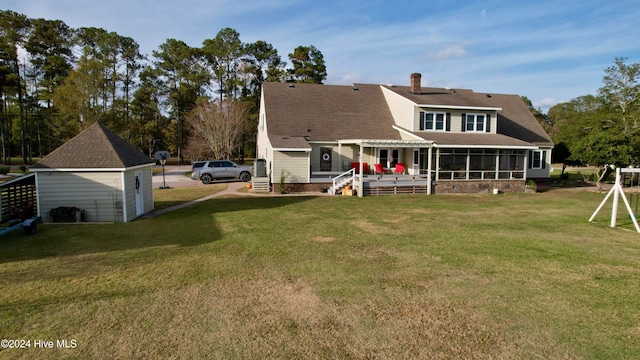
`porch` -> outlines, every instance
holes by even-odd
[[[343,188],[348,185],[355,189],[358,196],[368,196],[402,194],[479,194],[525,192],[525,179],[518,173],[505,172],[496,179],[495,175],[483,177],[461,177],[432,179],[429,185],[429,175],[387,174],[380,175],[372,174],[363,174],[362,179],[363,186],[360,186],[360,175],[351,170],[338,176],[330,176],[326,174],[318,174],[310,179],[310,183],[317,187],[324,188],[331,193],[340,194]]]

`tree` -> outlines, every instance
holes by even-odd
[[[194,130],[193,134],[196,142],[202,141],[206,144],[213,157],[219,159],[232,157],[234,152],[238,147],[242,138],[244,124],[249,115],[251,107],[250,103],[238,100],[227,99],[221,102],[204,100],[199,101],[197,105],[186,117],[187,121]]]
[[[59,20],[36,19],[31,21],[31,32],[25,45],[25,49],[31,57],[30,62],[33,68],[36,90],[33,96],[37,100],[46,102],[46,108],[42,112],[38,102],[35,103],[36,112],[40,115],[36,124],[39,148],[42,156],[42,146],[40,142],[41,132],[45,132],[47,143],[46,152],[53,150],[51,114],[52,108],[52,97],[55,90],[69,73],[72,68],[73,55],[71,50],[73,41],[74,31],[63,22]]]
[[[161,87],[165,102],[175,120],[176,127],[175,148],[181,164],[183,160],[182,149],[185,145],[188,134],[184,127],[184,117],[195,105],[198,98],[204,94],[204,87],[209,81],[209,77],[200,61],[200,54],[198,50],[190,47],[184,42],[169,38],[165,43],[160,45],[160,50],[152,52],[155,58],[154,63],[157,73],[161,81]]]
[[[235,30],[230,28],[225,28],[218,32],[214,39],[208,39],[203,42],[202,53],[208,65],[212,70],[213,75],[217,82],[217,91],[220,95],[220,100],[227,98],[237,98],[238,90],[240,83],[238,74],[243,53],[244,53],[244,47],[239,37],[239,33]]]
[[[551,122],[548,116],[543,113],[539,108],[535,108],[531,100],[525,96],[521,96],[521,98],[528,107],[531,112],[538,122],[549,135],[553,137],[553,127]]]
[[[550,109],[548,114],[554,125],[555,131],[554,139],[555,143],[564,142],[570,150],[572,158],[587,164],[600,166],[600,179],[606,178],[609,167],[605,164],[615,164],[621,166],[640,164],[640,63],[627,65],[624,58],[616,58],[614,66],[607,68],[603,80],[603,87],[599,88],[598,96],[588,95],[574,99],[567,103],[558,104]]]
[[[288,55],[293,67],[290,71],[290,74],[295,82],[321,84],[326,78],[327,74],[324,59],[322,53],[312,45],[308,46],[299,46],[293,50],[295,51]]]
[[[21,139],[21,150],[23,159],[23,163],[27,163],[25,137],[25,126],[22,78],[20,74],[18,53],[18,49],[23,46],[30,27],[29,19],[25,16],[11,11],[0,11],[0,55],[6,74],[4,84],[0,84],[1,87],[5,88],[9,85],[13,85],[18,97],[19,116]],[[3,129],[3,144],[5,143],[4,128]],[[0,94],[3,92],[0,87]]]

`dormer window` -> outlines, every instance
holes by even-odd
[[[490,132],[490,114],[462,114],[462,132]]]
[[[466,117],[466,130],[467,132],[471,131],[475,131],[484,132],[485,130],[485,115],[477,114],[467,114]]]
[[[445,131],[447,126],[448,115],[447,113],[433,112],[420,112],[420,130],[427,131]]]

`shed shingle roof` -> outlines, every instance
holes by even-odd
[[[123,169],[155,162],[127,142],[100,124],[95,123],[56,149],[32,166],[33,169],[45,168],[52,169]]]

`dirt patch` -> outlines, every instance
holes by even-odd
[[[316,242],[321,242],[323,243],[332,242],[336,240],[334,237],[317,236],[312,238],[312,240]]]
[[[368,233],[372,235],[393,234],[399,234],[401,230],[391,228],[391,227],[379,225],[366,220],[355,220],[350,222],[351,225],[356,227],[363,231]]]

